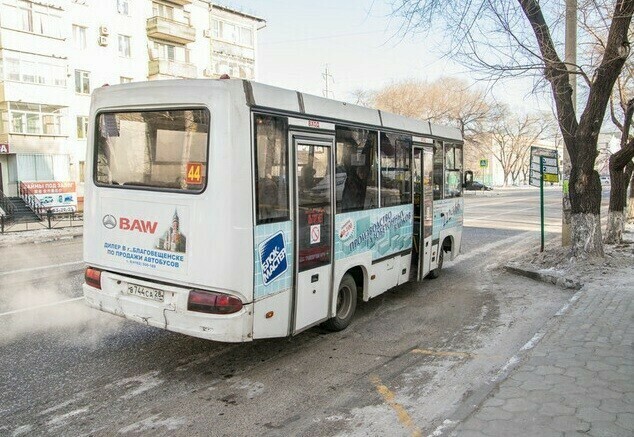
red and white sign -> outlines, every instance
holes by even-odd
[[[0,146],[0,154],[6,154],[10,153],[9,143],[1,143]]]
[[[321,240],[320,235],[321,226],[322,225],[319,224],[315,225],[311,225],[310,228],[310,244],[315,244],[320,243]]]
[[[38,199],[42,206],[54,212],[68,212],[76,210],[77,204],[76,185],[74,181],[28,181],[21,184]]]

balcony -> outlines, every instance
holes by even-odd
[[[147,22],[146,29],[148,37],[169,41],[180,44],[187,44],[195,41],[195,28],[189,24],[158,16],[155,16],[148,19]]]
[[[149,79],[176,78],[197,78],[197,69],[194,64],[166,59],[153,59],[149,61],[148,70]]]

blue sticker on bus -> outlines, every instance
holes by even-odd
[[[279,232],[260,244],[259,248],[262,271],[263,283],[264,285],[268,285],[283,274],[288,269],[287,256],[283,233]]]

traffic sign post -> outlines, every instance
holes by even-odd
[[[530,185],[540,187],[540,207],[541,229],[541,245],[540,252],[544,251],[545,236],[544,209],[544,181],[554,183],[559,181],[558,155],[556,150],[533,146],[532,145],[531,150],[530,172],[529,181]]]

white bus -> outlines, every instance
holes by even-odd
[[[235,342],[293,335],[320,323],[332,330],[343,330],[351,321],[359,298],[366,301],[402,283],[438,276],[444,259],[453,259],[459,254],[463,220],[462,177],[462,138],[458,130],[371,109],[244,80],[171,80],[111,86],[94,90],[90,118],[92,127],[86,161],[84,251],[87,266],[83,288],[86,301],[92,307],[156,327],[216,341]]]

